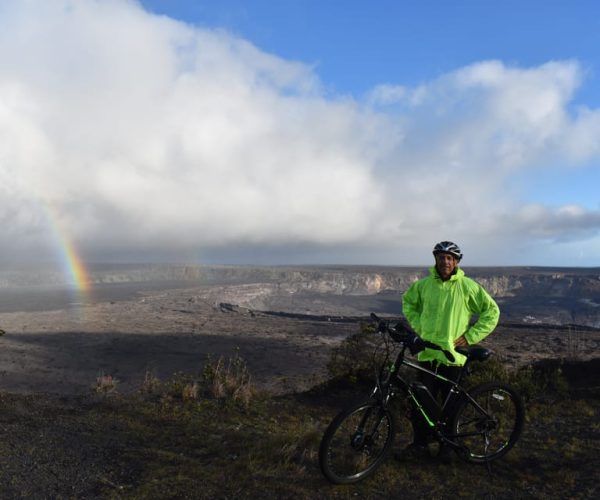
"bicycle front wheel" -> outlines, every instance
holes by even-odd
[[[319,461],[322,472],[330,482],[337,484],[348,484],[358,482],[373,473],[386,457],[391,448],[394,435],[394,421],[390,411],[377,402],[370,402],[361,404],[342,412],[336,416],[327,429],[322,439],[319,452]]]
[[[480,384],[468,393],[472,399],[467,398],[458,409],[454,417],[453,426],[454,440],[463,447],[462,456],[468,461],[478,463],[486,463],[505,455],[516,443],[521,433],[524,421],[524,406],[520,397],[514,389],[505,384],[494,382]]]

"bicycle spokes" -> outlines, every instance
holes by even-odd
[[[345,482],[365,475],[381,461],[391,442],[393,431],[390,414],[379,405],[364,405],[350,412],[341,419],[331,433],[326,444],[327,451],[325,461],[322,465],[330,475]]]
[[[477,461],[488,461],[502,455],[514,442],[518,436],[522,421],[522,409],[520,401],[516,400],[515,395],[510,393],[510,389],[497,385],[484,385],[473,392],[472,399],[468,400],[461,408],[455,422],[455,439],[468,450],[467,458]]]

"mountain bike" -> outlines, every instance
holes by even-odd
[[[319,451],[319,462],[322,472],[329,481],[336,484],[351,484],[367,478],[385,461],[393,445],[396,429],[396,423],[391,407],[392,401],[401,393],[409,403],[411,411],[415,411],[426,421],[433,440],[452,450],[463,460],[473,463],[487,464],[505,455],[519,439],[524,421],[524,405],[516,390],[503,382],[495,381],[483,383],[467,390],[461,383],[473,361],[484,361],[490,357],[492,351],[479,346],[457,347],[456,351],[466,356],[467,360],[456,381],[450,380],[405,358],[407,348],[413,356],[426,348],[442,351],[451,363],[455,360],[452,353],[435,344],[420,338],[404,320],[394,326],[371,313],[377,332],[382,337],[383,357],[376,375],[375,386],[366,401],[342,411],[331,421],[322,438]],[[401,367],[427,373],[451,386],[446,399],[440,404],[420,381],[409,381]],[[408,420],[402,424],[412,428]]]

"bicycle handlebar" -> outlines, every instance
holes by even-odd
[[[397,342],[402,343],[408,347],[413,356],[427,348],[435,350],[441,351],[450,362],[454,362],[456,357],[449,351],[444,349],[438,345],[423,339],[414,331],[406,321],[401,321],[394,327],[390,327],[389,322],[380,319],[375,313],[371,313],[370,317],[374,321],[378,323],[377,331],[381,333],[388,333],[393,340]]]

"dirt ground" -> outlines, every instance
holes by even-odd
[[[8,313],[0,314],[0,325],[7,333],[0,338],[0,391],[30,393],[41,392],[75,394],[89,391],[100,374],[111,375],[119,381],[119,390],[126,392],[137,389],[147,370],[162,379],[180,371],[196,376],[209,356],[230,356],[237,350],[246,361],[250,372],[259,386],[280,392],[300,389],[325,375],[324,366],[329,349],[357,330],[357,324],[290,319],[257,313],[235,307],[224,307],[205,298],[203,288],[151,293],[137,300],[99,303],[76,310]]]
[[[298,391],[308,388],[326,377],[325,364],[331,348],[358,330],[358,323],[339,322],[335,319],[279,317],[221,303],[205,288],[191,288],[148,293],[134,301],[100,302],[78,309],[0,314],[0,325],[7,333],[0,338],[0,392],[82,394],[90,391],[99,375],[110,375],[118,380],[118,389],[122,392],[136,391],[148,370],[161,379],[169,378],[174,372],[184,372],[194,376],[199,374],[208,356],[231,356],[237,349],[246,362],[256,384],[277,393]],[[600,334],[598,330],[580,328],[515,325],[501,325],[484,343],[509,363],[518,366],[546,358],[574,358],[583,360],[595,357],[600,347]]]
[[[312,400],[309,393],[288,395],[256,402],[248,411],[222,406],[218,401],[200,401],[190,404],[166,398],[146,400],[135,394],[148,370],[164,381],[176,372],[198,375],[208,354],[229,356],[238,348],[257,384],[276,393],[301,391],[326,378],[325,364],[332,348],[358,330],[358,324],[324,319],[276,316],[220,303],[203,288],[151,293],[132,301],[98,302],[82,309],[0,314],[0,326],[8,332],[0,338],[0,498],[394,498],[400,490],[408,498],[448,498],[448,491],[465,498],[598,498],[598,392],[587,387],[597,381],[598,365],[587,375],[580,370],[576,376],[586,378],[585,397],[571,387],[568,399],[539,398],[529,403],[527,424],[520,443],[491,472],[459,461],[444,469],[433,463],[412,464],[407,469],[390,460],[373,479],[350,488],[329,486],[320,473],[316,457],[320,435],[338,408],[339,390],[328,395],[336,404],[324,405],[322,394]],[[511,366],[522,366],[541,359],[598,359],[600,331],[586,328],[515,325],[501,325],[484,343]],[[117,393],[103,396],[91,392],[100,373],[118,378]]]

